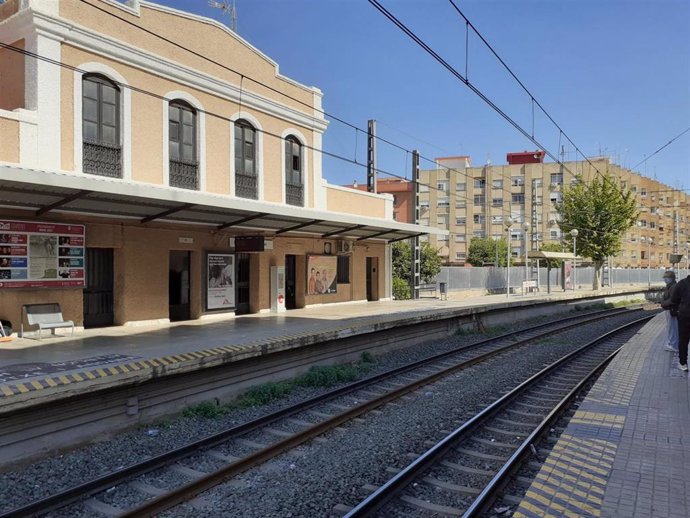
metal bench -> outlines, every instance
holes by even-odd
[[[437,287],[436,284],[420,284],[417,288],[421,295],[421,292],[433,292],[433,297],[436,298]]]
[[[50,329],[52,334],[55,335],[55,329],[71,327],[73,336],[74,330],[74,323],[70,320],[64,320],[59,303],[45,303],[43,304],[26,304],[22,306],[22,320],[20,332],[20,336],[24,337],[24,322],[25,318],[29,326],[38,326],[38,335],[40,341],[41,333],[43,329]]]

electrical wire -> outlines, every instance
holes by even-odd
[[[657,150],[634,166],[633,166],[632,170],[636,168],[644,163],[652,157],[659,153],[662,150],[677,140],[686,133],[690,131],[690,127],[686,129]]]

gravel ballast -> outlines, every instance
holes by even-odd
[[[381,484],[391,475],[385,469],[391,466],[401,468],[410,461],[405,453],[422,453],[426,448],[424,441],[440,439],[442,430],[454,429],[484,405],[561,355],[604,331],[632,319],[632,315],[624,315],[565,333],[562,337],[511,353],[461,372],[367,416],[361,421],[348,424],[343,431],[334,431],[239,477],[231,483],[211,490],[202,496],[203,506],[183,506],[165,514],[169,516],[189,516],[298,517],[331,516],[336,504],[353,505],[367,494],[360,488],[365,484]],[[323,392],[328,389],[301,389],[281,401],[260,408],[240,410],[226,416],[212,419],[197,417],[171,420],[128,432],[65,454],[46,459],[21,469],[0,474],[0,511],[10,509],[105,473],[229,427],[261,416]],[[371,375],[483,338],[477,335],[465,335],[418,345],[379,356]],[[167,471],[163,478],[181,483],[190,481],[180,474]],[[131,503],[141,501],[142,495],[132,490]],[[83,516],[94,516],[93,509],[83,508]],[[155,484],[155,476],[149,476],[148,483]],[[73,507],[68,516],[78,516]],[[117,488],[119,498],[123,489]]]

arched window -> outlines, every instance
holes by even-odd
[[[188,189],[197,190],[199,186],[197,152],[197,114],[195,109],[185,101],[176,100],[169,103],[169,180],[170,186]]]
[[[89,74],[82,77],[82,118],[83,152],[83,172],[111,177],[122,178],[122,156],[120,118],[120,90],[116,84],[102,75]]]
[[[302,145],[294,136],[290,135],[285,138],[285,164],[286,196],[286,203],[291,205],[304,206],[303,170],[302,172]]]
[[[234,128],[234,149],[235,171],[235,193],[238,197],[254,199],[258,199],[256,148],[256,131],[253,126],[243,119],[235,121]]]

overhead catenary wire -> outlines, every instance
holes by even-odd
[[[238,75],[240,79],[240,108],[241,110],[242,82],[246,79],[260,86],[289,99],[312,110],[315,110],[323,115],[355,130],[355,152],[354,161],[348,161],[356,165],[361,165],[357,159],[357,139],[359,131],[366,132],[362,128],[322,109],[313,107],[312,105],[277,89],[263,82],[245,75],[229,66],[191,49],[169,38],[148,29],[110,11],[94,4],[86,0],[79,0],[83,3],[137,29],[142,31],[180,49],[230,72]],[[518,127],[512,119],[506,118],[528,138],[534,142],[540,149],[542,149],[556,162],[562,166],[571,174],[577,176],[572,171],[533,138],[533,130],[531,139],[526,131]],[[409,154],[411,151],[396,143],[382,137],[374,136],[377,140]],[[488,46],[488,44],[469,21],[465,17],[466,23],[466,53],[469,45],[469,28],[471,27],[473,31],[481,37]],[[407,172],[405,172],[405,178],[384,170],[377,167],[377,171],[385,175],[401,179],[406,179]],[[454,171],[463,175],[469,180],[471,179],[468,174],[461,170],[440,166],[448,172]],[[439,164],[435,160],[418,153],[420,159],[433,164],[438,168]],[[469,88],[475,90],[474,86],[465,78],[463,80]],[[476,89],[477,96],[485,98],[486,103],[493,104]],[[574,147],[579,150],[572,140],[564,134]],[[601,176],[601,172],[587,159],[587,160]],[[509,71],[519,83],[520,81],[509,69]],[[546,114],[557,127],[559,127],[548,114]],[[329,153],[324,151],[324,155],[334,157]],[[469,54],[466,57],[466,66],[469,59]],[[501,58],[491,49],[499,60]],[[469,201],[469,199],[466,195],[464,200]],[[537,103],[542,110],[546,113],[544,109]],[[526,87],[520,83],[526,91]],[[427,186],[431,189],[434,186]],[[508,114],[503,114],[505,118]],[[270,101],[275,105],[277,103]],[[494,109],[498,109],[496,105]],[[580,154],[584,155],[580,150]]]
[[[457,5],[454,0],[449,0],[450,3],[460,16],[464,19],[466,26],[471,27],[473,31],[507,71],[515,80],[530,98],[532,105],[532,110],[533,130],[534,132],[534,106],[536,105],[559,131],[559,133],[567,139],[582,156],[600,175],[602,174],[566,133],[517,76],[507,64],[500,56],[493,47],[476,28]]]
[[[683,131],[668,142],[655,151],[650,155],[645,158],[633,167],[632,170],[638,167],[657,154],[665,148],[681,137],[686,133],[690,132],[690,126]]]
[[[39,60],[82,74],[87,74],[88,72],[79,68],[48,57],[42,56],[31,51],[8,44],[0,42],[0,48],[4,48],[24,55]],[[317,148],[305,143],[303,147],[312,151],[317,152],[330,157],[365,169],[367,165],[357,161],[335,153],[323,150],[322,148]],[[126,89],[164,101],[171,101],[164,96],[139,87],[119,82],[111,79],[113,83],[121,88]],[[469,195],[461,196],[454,192],[449,192],[436,186],[419,182],[420,186],[424,186],[431,190],[439,191],[458,200],[470,201]],[[202,109],[197,109],[197,111],[230,123],[235,122],[227,116],[206,110]],[[260,128],[255,128],[255,131],[282,141],[285,139],[282,136]],[[404,176],[385,170],[379,169],[379,172],[397,179],[406,180]],[[601,230],[581,228],[581,230],[600,234]],[[456,169],[443,168],[449,171],[462,172]],[[475,179],[464,172],[464,176],[468,179]],[[503,201],[501,205],[510,205],[510,201]],[[501,192],[507,191],[506,187],[502,186]]]

